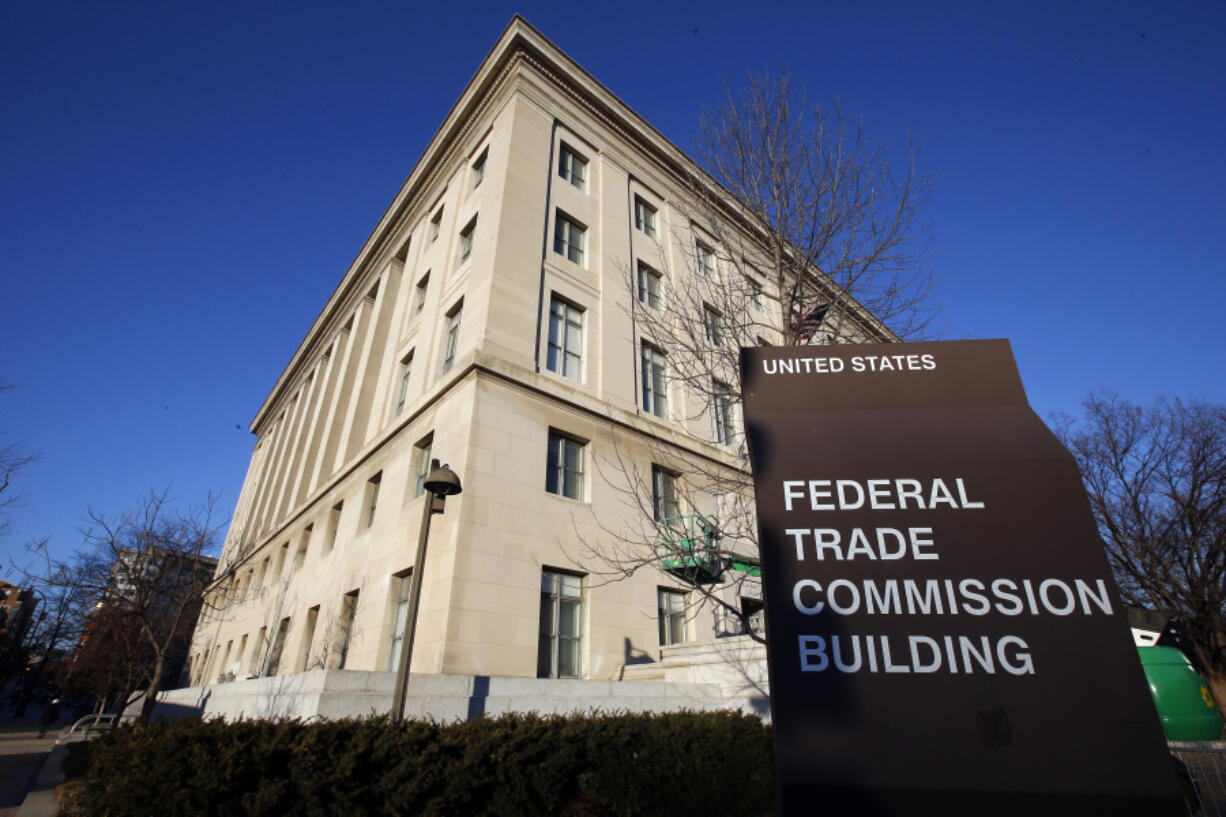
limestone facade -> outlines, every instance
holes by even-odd
[[[660,570],[642,570],[618,582],[594,574],[587,548],[617,546],[619,528],[642,530],[644,519],[618,481],[635,472],[650,491],[655,453],[668,446],[676,480],[687,476],[675,463],[701,459],[705,467],[747,468],[735,443],[723,444],[702,398],[670,387],[662,417],[644,405],[643,352],[630,273],[639,263],[680,276],[695,240],[691,218],[675,206],[694,163],[532,27],[516,17],[478,70],[322,310],[250,425],[257,440],[221,560],[220,607],[205,609],[195,633],[189,682],[196,686],[252,676],[284,676],[317,669],[389,671],[401,642],[400,617],[423,514],[420,479],[432,456],[451,466],[464,485],[433,518],[413,660],[414,673],[464,676],[622,678],[628,666],[660,660],[659,591],[686,592],[684,587]],[[700,643],[728,634],[725,622],[683,598],[687,615],[666,640]],[[693,496],[694,510],[715,514],[719,498]]]

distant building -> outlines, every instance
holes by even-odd
[[[391,672],[397,664],[422,511],[423,483],[433,457],[451,465],[465,487],[433,521],[413,663],[414,673],[521,678],[664,678],[651,670],[665,648],[707,644],[734,631],[710,610],[696,614],[687,587],[661,568],[613,582],[596,575],[584,551],[594,543],[615,546],[618,529],[643,528],[644,507],[631,508],[610,481],[617,464],[633,469],[656,515],[719,514],[720,496],[696,496],[692,508],[679,507],[688,461],[709,468],[746,469],[737,412],[717,410],[668,381],[668,350],[643,337],[633,316],[684,283],[685,254],[698,255],[703,275],[727,275],[701,226],[677,206],[688,175],[702,170],[534,28],[516,17],[483,62],[314,322],[250,425],[258,438],[220,562],[238,574],[217,592],[231,600],[220,612],[203,614],[192,646],[191,681],[195,686],[248,676],[291,675],[318,668]],[[754,305],[783,325],[770,280],[762,279]],[[669,466],[652,458],[662,444],[671,450]]]
[[[98,650],[109,651],[112,642],[134,645],[138,648],[131,660],[138,660],[145,638],[133,613],[139,613],[155,624],[155,629],[167,632],[173,627],[176,633],[165,659],[162,688],[174,688],[186,682],[186,661],[195,623],[200,615],[203,600],[200,590],[207,585],[217,568],[218,559],[171,547],[152,545],[146,548],[121,548],[110,568],[110,576],[105,589],[86,618],[68,663],[69,674],[85,671],[88,665],[99,663]]]
[[[34,612],[39,602],[32,590],[21,588],[5,581],[0,581],[0,672],[11,672],[16,668],[15,664],[24,662],[23,644],[34,619]]]

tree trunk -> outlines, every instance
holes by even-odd
[[[154,666],[142,705],[139,722],[144,723],[149,722],[157,702],[157,696],[164,670],[164,658],[159,655]]]

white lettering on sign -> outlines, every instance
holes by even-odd
[[[858,373],[877,372],[933,371],[938,367],[934,354],[920,354],[868,355],[858,355],[850,358],[850,371]],[[849,363],[840,357],[825,356],[821,357],[802,357],[766,358],[762,360],[763,372],[768,375],[789,374],[793,375],[810,374],[837,374],[846,371]]]
[[[867,504],[871,510],[919,509],[928,510],[944,507],[955,509],[984,509],[984,502],[969,499],[963,478],[955,478],[953,489],[942,478],[935,478],[926,486],[921,481],[908,478],[892,479],[871,479],[864,482],[842,479],[828,480],[788,480],[782,482],[785,510],[792,511],[795,500],[807,500],[809,509],[814,511],[837,510],[859,510]]]
[[[1060,578],[835,578],[829,579],[801,578],[793,584],[791,604],[800,615],[875,616],[1114,616],[1111,593],[1104,579]],[[1035,675],[1036,668],[1027,643],[1017,636],[927,635],[800,635],[798,644],[801,672],[827,671],[902,674],[1004,672],[1015,675]],[[779,484],[786,512],[836,514],[821,520],[836,523],[839,512],[985,511],[987,503],[968,487],[966,478],[953,476],[924,479],[884,476],[865,479],[824,478],[784,480]],[[900,562],[939,561],[938,537],[931,526],[840,527],[836,524],[813,528],[811,516],[808,525],[784,528],[784,543],[797,563],[863,561]]]
[[[988,636],[944,635],[940,636],[912,635],[901,637],[874,635],[798,635],[800,672],[824,672],[832,669],[845,673],[862,672],[900,674],[929,674],[944,671],[950,674],[996,674],[999,670],[1012,675],[1034,675],[1035,667],[1026,641],[1013,634],[994,639]]]

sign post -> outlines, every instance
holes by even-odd
[[[1174,815],[1184,813],[1175,775],[1074,460],[1028,406],[1007,340],[936,343],[742,349],[745,420],[754,470],[764,589],[780,816],[815,813],[871,815]]]

